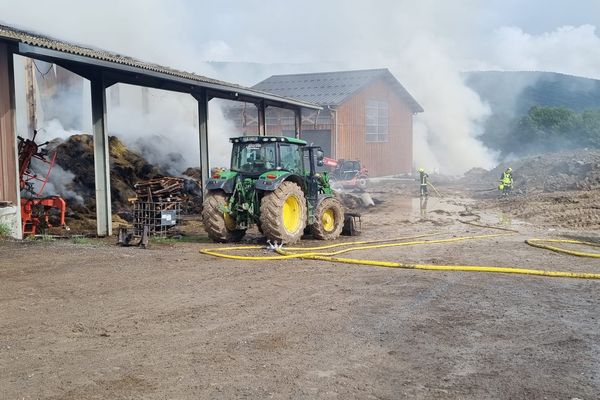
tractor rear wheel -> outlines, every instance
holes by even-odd
[[[331,197],[322,200],[315,211],[315,221],[312,225],[312,234],[316,239],[325,240],[332,240],[337,238],[340,236],[344,223],[344,215],[343,206],[340,201],[335,198]]]
[[[228,213],[223,212],[222,209],[228,205],[228,197],[224,192],[218,191],[214,191],[207,194],[204,200],[203,205],[202,217],[205,229],[209,236],[213,241],[222,243],[227,242],[237,242],[241,240],[246,231],[241,229],[236,229],[236,223],[234,218]]]
[[[298,185],[290,181],[284,181],[277,189],[264,195],[261,201],[261,208],[260,225],[264,235],[269,239],[288,244],[296,243],[301,237],[306,226],[307,212],[306,200],[303,192]]]

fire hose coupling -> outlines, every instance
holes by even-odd
[[[283,246],[283,242],[280,244],[277,243],[277,241],[270,242],[272,241],[268,240],[267,241],[267,245],[266,249],[272,251],[278,252],[278,251],[282,250]]]

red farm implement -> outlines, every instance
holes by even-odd
[[[59,225],[66,228],[65,220],[66,208],[66,203],[64,199],[56,195],[41,197],[45,188],[56,158],[56,152],[50,155],[45,147],[48,143],[36,144],[35,139],[38,131],[34,131],[33,138],[29,139],[18,137],[19,171],[21,195],[21,215],[23,235],[35,235],[40,227],[52,227],[50,220],[51,209],[58,210],[59,214]],[[35,170],[45,169],[45,173],[40,175],[31,167],[34,160],[40,167]]]

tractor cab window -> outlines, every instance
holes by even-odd
[[[302,160],[300,151],[299,147],[295,145],[285,144],[281,143],[280,146],[280,165],[281,169],[300,174],[302,173]]]
[[[234,144],[232,155],[231,169],[238,172],[254,174],[260,174],[275,168],[276,164],[276,143],[240,143],[238,144]]]

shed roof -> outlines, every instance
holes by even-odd
[[[264,99],[290,106],[310,108],[321,108],[308,102],[285,98],[280,95],[262,92],[257,89],[249,88],[239,85],[202,76],[194,73],[182,71],[152,63],[141,61],[131,57],[92,47],[56,39],[48,36],[0,24],[0,41],[16,42],[20,45],[17,53],[33,57],[37,55],[52,62],[63,59],[67,61],[90,65],[105,69],[137,74],[185,85],[203,87],[221,91],[230,92],[258,99]]]
[[[252,87],[255,89],[324,106],[328,105],[333,106],[341,104],[354,93],[378,79],[382,79],[392,86],[396,92],[411,108],[414,113],[423,112],[423,108],[418,103],[400,83],[389,70],[385,69],[377,69],[315,73],[283,75],[274,75]]]

